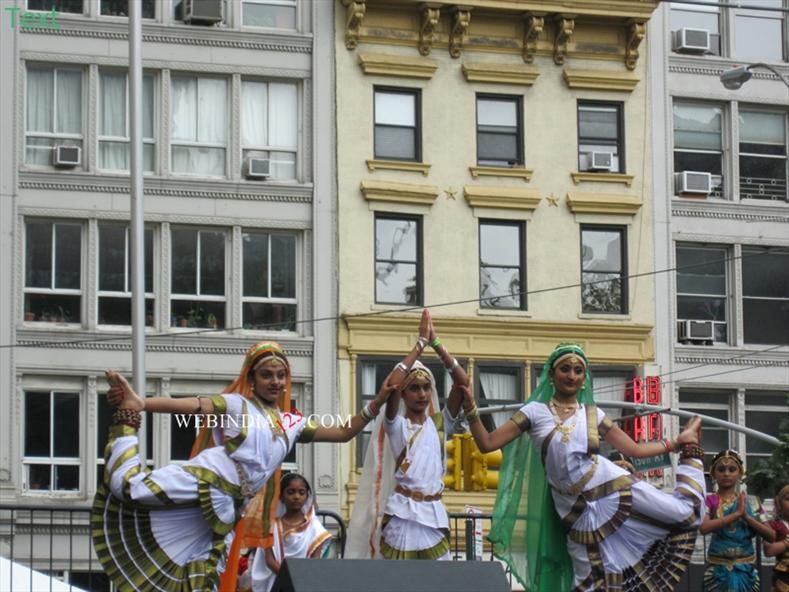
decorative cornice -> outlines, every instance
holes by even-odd
[[[425,176],[427,176],[432,165],[425,163],[421,163],[401,161],[391,160],[385,160],[367,159],[366,163],[369,171],[373,172],[376,170],[392,170],[421,173]]]
[[[593,193],[569,192],[567,195],[567,204],[569,209],[574,213],[616,214],[627,215],[631,216],[636,214],[643,204],[641,198],[629,195],[619,194]]]
[[[495,62],[464,62],[462,66],[463,73],[467,81],[472,82],[485,82],[511,84],[529,86],[533,85],[539,75],[539,69],[527,65],[515,64],[503,64]]]
[[[563,71],[563,77],[568,87],[576,89],[585,89],[609,91],[621,91],[630,92],[634,90],[640,80],[638,76],[630,73],[611,70],[573,69],[565,68]]]
[[[752,357],[751,354],[742,354],[725,357],[718,352],[708,355],[696,354],[698,355],[685,354],[675,355],[675,363],[680,364],[702,365],[706,366],[712,364],[730,366],[783,367],[789,367],[789,358],[785,359],[772,359],[761,357]],[[752,356],[759,356],[759,352],[753,352]]]
[[[359,58],[360,65],[365,74],[429,79],[433,76],[438,66],[438,62],[432,59],[411,57],[399,55],[388,54],[360,53]]]
[[[439,193],[439,188],[431,185],[423,185],[365,180],[361,180],[360,189],[365,199],[369,201],[375,201],[412,204],[416,204],[431,207]]]
[[[470,166],[469,169],[472,178],[476,179],[482,176],[520,178],[527,182],[530,181],[531,177],[533,174],[533,169],[529,169],[522,167],[514,167],[510,168],[498,167],[476,166]]]
[[[717,77],[724,71],[741,64],[733,59],[717,56],[691,56],[671,53],[669,57],[668,71],[674,73],[706,75]],[[772,72],[761,69],[756,69],[751,71],[753,79],[781,82]],[[776,69],[785,76],[789,75],[789,66],[782,64],[775,64]]]
[[[696,218],[723,219],[736,220],[750,222],[774,222],[786,224],[789,223],[789,212],[785,213],[772,213],[764,211],[755,212],[744,209],[739,211],[733,210],[728,207],[717,204],[710,204],[710,207],[696,208],[677,205],[672,205],[672,216],[679,216]]]
[[[534,211],[542,199],[542,195],[538,189],[534,188],[521,189],[517,188],[498,186],[466,185],[464,189],[464,197],[471,207],[511,209]]]
[[[586,172],[571,172],[570,174],[573,181],[576,185],[582,182],[621,183],[631,187],[634,177],[635,176],[621,173],[608,173],[602,172],[598,173]]]

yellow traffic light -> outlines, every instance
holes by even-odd
[[[498,478],[499,474],[498,470],[490,470],[496,469],[500,466],[502,458],[502,453],[500,449],[489,453],[482,453],[477,447],[473,439],[467,439],[465,443],[467,451],[464,457],[464,489],[467,491],[480,491],[488,489],[496,489],[498,485]]]
[[[462,462],[462,452],[463,448],[462,443],[463,434],[454,434],[451,439],[446,442],[447,471],[443,478],[444,483],[446,488],[457,490],[462,490],[461,476]]]

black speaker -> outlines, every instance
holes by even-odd
[[[272,592],[509,592],[511,588],[500,563],[493,561],[447,561],[413,560],[404,561],[349,559],[297,559],[289,558],[284,561],[273,585]]]

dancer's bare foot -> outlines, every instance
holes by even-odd
[[[699,445],[700,441],[701,427],[701,418],[695,415],[686,425],[686,426],[682,433],[677,437],[677,443],[681,445],[686,444],[690,444]]]
[[[132,409],[138,411],[142,411],[145,406],[144,401],[132,388],[124,377],[116,371],[112,370],[105,370],[105,376],[110,386],[110,388],[107,394],[107,399],[109,403],[122,409]]]

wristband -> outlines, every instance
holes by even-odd
[[[437,349],[442,343],[439,338],[435,338],[431,343],[431,346],[435,349]]]
[[[398,368],[402,370],[407,373],[409,369],[408,368],[403,362],[399,362],[396,366],[396,368]]]
[[[480,418],[480,414],[478,408],[475,406],[471,412],[466,413],[465,418],[466,416],[466,419],[469,424],[479,420]]]
[[[417,340],[417,345],[420,349],[424,349],[429,343],[429,341],[426,337],[420,336],[419,336]]]
[[[450,372],[456,368],[461,366],[460,365],[460,364],[455,357],[452,362],[452,363],[444,367]]]

